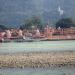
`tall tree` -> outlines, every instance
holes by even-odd
[[[62,18],[64,19],[60,19],[57,23],[56,21],[56,28],[60,27],[61,28],[66,28],[75,27],[75,24],[71,18]]]

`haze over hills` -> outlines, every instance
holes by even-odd
[[[53,24],[59,19],[63,17],[70,17],[74,19],[75,21],[75,0],[0,0],[0,24],[9,26],[16,27],[20,25],[24,24],[24,20],[33,16],[39,16],[43,21],[47,23],[48,21],[52,24]],[[61,17],[59,11],[58,13],[58,9],[59,5],[60,7],[64,12],[62,16]]]

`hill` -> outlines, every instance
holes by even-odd
[[[0,0],[0,24],[9,26],[16,27],[24,23],[24,20],[33,16],[38,16],[44,21],[42,22],[46,22],[46,24],[49,20],[51,24],[53,24],[59,19],[63,17],[70,17],[74,19],[75,19],[74,13],[75,15],[75,8],[74,10],[75,6],[75,0]],[[58,9],[59,5],[60,7],[64,12],[64,13],[61,17],[59,14]]]

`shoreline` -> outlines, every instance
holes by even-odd
[[[24,40],[23,39],[17,40],[19,39],[15,40],[9,40],[11,39],[8,40],[0,41],[0,43],[4,43],[13,42],[20,42],[18,43],[23,42],[32,42],[45,41],[67,41],[70,40],[68,41],[74,40],[75,40],[75,39],[36,39]]]
[[[62,51],[64,52],[39,52],[25,53],[21,53],[7,54],[0,54],[0,68],[44,68],[59,67],[63,67],[67,66],[68,67],[75,67],[75,52],[71,52],[65,51],[66,52]]]

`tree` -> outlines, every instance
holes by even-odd
[[[33,26],[38,28],[41,29],[43,28],[43,25],[41,19],[38,17],[33,17],[31,18],[26,20],[24,25],[22,25],[21,24],[20,29],[31,29]]]
[[[60,27],[61,28],[67,28],[74,27],[75,25],[75,24],[71,18],[62,18],[64,19],[60,19],[56,24],[56,28]]]
[[[0,25],[0,30],[6,30],[8,28],[4,25]]]

